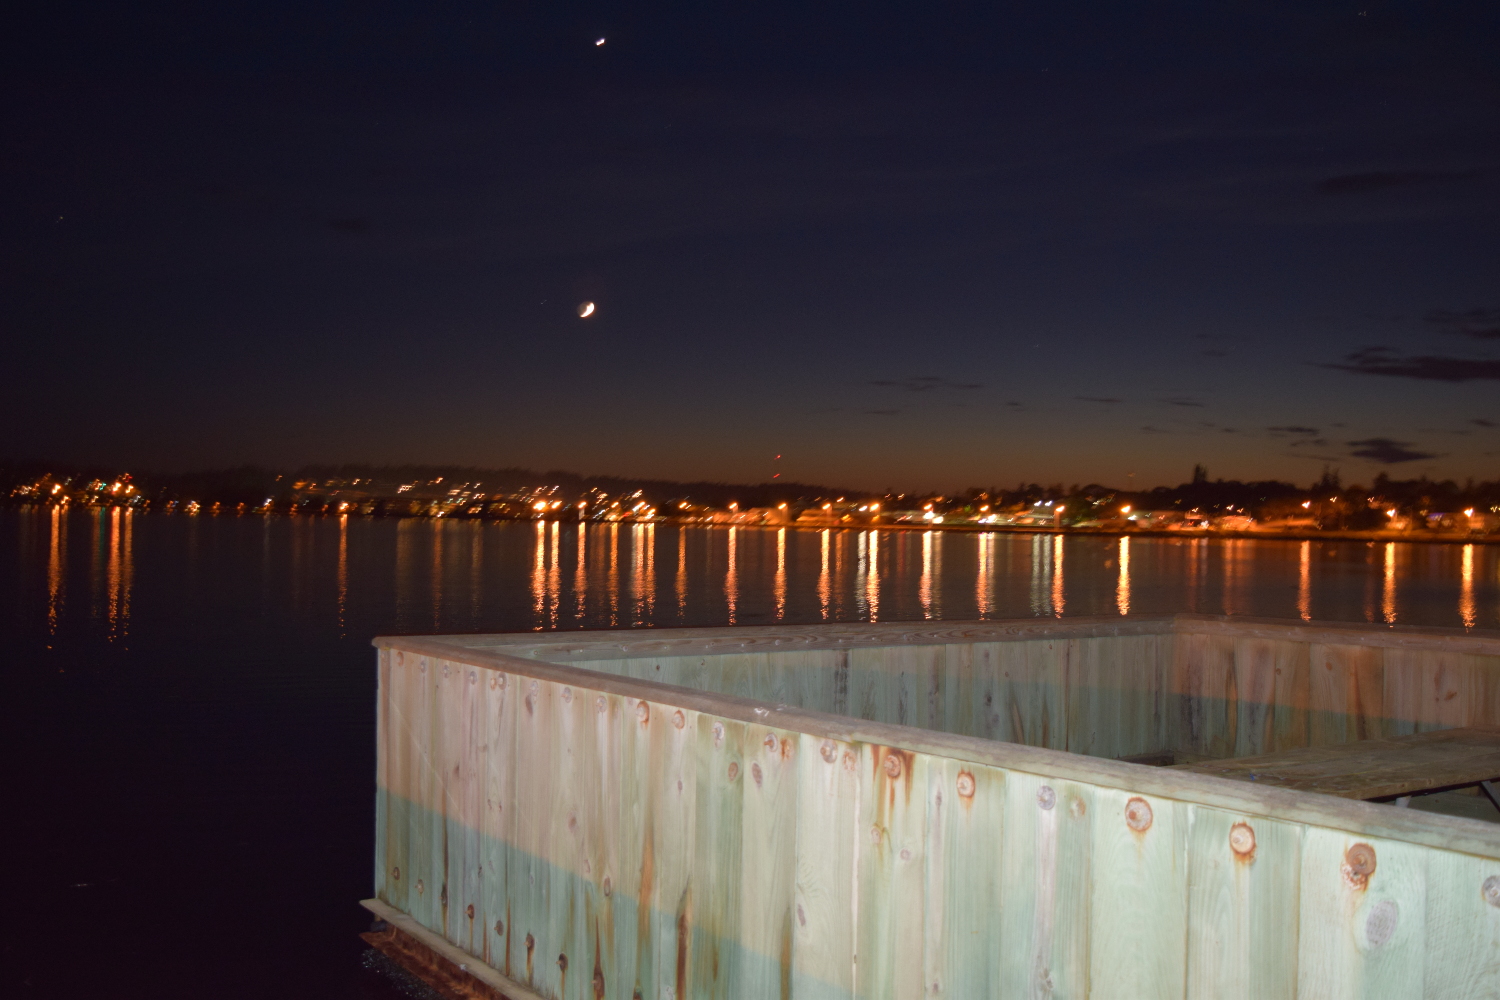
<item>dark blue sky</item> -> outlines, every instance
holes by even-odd
[[[38,5],[1,23],[0,324],[9,346],[0,455],[171,467],[248,462],[461,462],[679,478],[763,479],[777,452],[787,479],[945,490],[1019,481],[1181,482],[1198,461],[1224,477],[1311,480],[1330,462],[1350,481],[1388,474],[1496,478],[1500,468],[1500,9],[1490,3],[649,4],[461,3],[405,4]]]

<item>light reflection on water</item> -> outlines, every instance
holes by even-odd
[[[220,589],[242,594],[252,583],[262,602],[287,608],[309,624],[320,619],[341,638],[372,634],[849,620],[955,620],[1190,611],[1288,618],[1478,627],[1500,625],[1500,546],[1076,536],[658,525],[289,518],[244,518],[134,513],[121,508],[67,511],[55,509],[13,512],[21,575],[35,583],[34,621],[50,635],[91,622],[110,643],[127,643],[143,599],[154,616],[172,616],[174,599],[193,603]],[[253,614],[251,606],[220,604],[217,615]],[[190,593],[174,594],[161,580],[191,582]],[[143,569],[157,582],[142,590],[136,577]],[[80,586],[90,595],[85,606],[69,599]]]

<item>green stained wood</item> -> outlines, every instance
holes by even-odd
[[[1007,772],[954,760],[933,759],[928,771],[926,876],[925,881],[924,984],[927,996],[971,1000],[1001,996],[1002,966],[1010,953],[1003,935],[1000,903],[1004,878],[1004,850]]]
[[[864,998],[916,997],[923,995],[926,892],[926,812],[930,757],[886,746],[865,744],[856,763],[860,793],[855,850],[858,856],[856,883],[856,993]]]
[[[863,772],[858,767],[862,749],[853,743],[801,735],[796,750],[797,788],[796,846],[797,872],[795,891],[794,968],[799,996],[806,991],[820,1000],[855,996],[855,939],[857,898],[854,893],[859,830],[858,815]]]
[[[798,734],[751,724],[746,730],[745,764],[739,780],[743,783],[741,834],[739,940],[751,952],[763,958],[760,962],[742,962],[738,971],[737,996],[783,996],[790,990],[795,916],[797,778]]]
[[[1297,953],[1301,826],[1203,807],[1192,807],[1187,863],[1189,876],[1187,996],[1240,1000],[1292,1000],[1297,994]]]
[[[1376,999],[1422,997],[1427,957],[1426,911],[1428,850],[1382,838],[1362,837],[1314,827],[1307,830],[1303,842],[1299,908],[1298,993],[1300,997]]]
[[[1090,916],[1094,885],[1093,856],[1094,789],[1088,785],[1058,780],[1041,775],[1012,771],[1006,775],[999,910],[1003,960],[999,980],[1001,997],[1081,1000],[1089,996]]]
[[[1128,789],[1096,788],[1092,805],[1094,889],[1090,917],[1090,997],[1099,1000],[1182,996],[1185,989],[1188,836],[1191,823],[1191,806],[1163,798],[1132,795]]]
[[[1422,996],[1473,1000],[1500,997],[1500,860],[1448,852],[1427,852],[1426,933]]]
[[[746,724],[695,713],[691,734],[695,762],[695,834],[700,847],[691,858],[691,875],[694,935],[688,962],[694,985],[692,996],[709,1000],[735,1000],[741,976],[739,951],[725,944],[740,940],[742,896],[746,889],[742,878],[745,780]]]
[[[626,634],[592,645],[609,655],[564,668],[426,639],[389,640],[378,664],[376,890],[380,898],[500,973],[551,998],[797,997],[806,1000],[864,997],[1500,997],[1500,909],[1483,894],[1500,897],[1500,835],[1488,825],[1139,767],[990,742],[995,738],[1106,757],[1169,746],[1266,753],[1393,732],[1500,723],[1500,659],[1491,640],[1369,630],[1165,618],[1157,623],[1056,623],[830,626],[825,646],[816,626]],[[1365,886],[1355,886],[1341,870],[1354,843],[1366,843],[1379,859]],[[560,649],[593,641],[558,635],[492,641],[490,648]],[[1132,830],[1126,815],[1133,798],[1151,807],[1150,826]],[[1253,859],[1235,855],[1237,826],[1253,831]]]

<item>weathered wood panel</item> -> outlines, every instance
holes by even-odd
[[[1495,997],[1500,986],[1500,829],[1489,825],[976,739],[999,729],[1105,753],[1173,723],[1167,690],[1179,679],[1171,638],[1132,634],[1112,668],[1106,640],[1094,635],[932,645],[877,655],[869,648],[734,653],[731,674],[741,690],[854,708],[867,681],[878,712],[965,731],[943,733],[663,685],[656,678],[707,685],[716,670],[714,657],[623,657],[609,673],[404,640],[380,656],[376,886],[381,899],[507,978],[551,998],[824,997]],[[1406,662],[1420,650],[1349,644],[1379,654],[1379,675],[1419,673],[1415,689],[1372,685],[1374,662],[1260,634],[1230,640],[1233,686],[1201,675],[1191,683],[1226,694],[1198,732],[1241,746],[1296,738],[1299,717],[1313,728],[1316,669],[1332,664],[1322,689],[1356,707],[1354,729],[1407,704],[1415,727],[1454,724],[1451,691],[1490,692],[1488,653]]]

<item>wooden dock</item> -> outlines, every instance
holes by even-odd
[[[510,997],[587,998],[1191,998],[1494,997],[1500,994],[1500,825],[1112,758],[1153,754],[1228,758],[1500,723],[1500,634],[1177,616],[1087,620],[802,626],[381,638],[375,901],[388,940],[417,940],[446,975]]]

